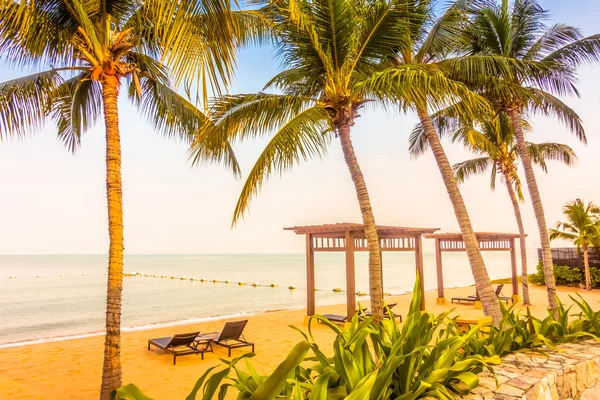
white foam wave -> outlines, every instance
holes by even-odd
[[[262,311],[260,312],[246,312],[231,314],[216,316],[191,318],[180,320],[162,322],[130,326],[121,328],[121,332],[128,332],[143,331],[168,327],[195,324],[212,321],[256,315],[264,313],[269,311]],[[32,345],[78,339],[104,335],[104,331],[92,332],[80,334],[67,335],[45,338],[0,344],[0,349]]]

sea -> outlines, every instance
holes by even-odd
[[[306,303],[305,254],[213,254],[209,255],[125,255],[124,271],[152,276],[125,276],[123,286],[122,331],[134,331],[260,313],[275,310],[304,308]],[[105,310],[107,255],[0,255],[0,348],[103,334]],[[345,261],[342,253],[316,253],[315,258],[316,300],[317,306],[345,302],[345,293],[333,292],[334,288],[345,288]],[[415,280],[414,253],[390,252],[383,254],[384,291],[394,295],[412,291]],[[467,286],[474,284],[466,254],[462,253],[444,253],[443,258],[445,287]],[[510,258],[508,252],[486,252],[484,256],[491,279],[510,277]],[[356,290],[368,293],[368,254],[358,252],[355,256],[356,278]],[[435,289],[436,285],[434,253],[424,253],[425,290]],[[530,255],[530,269],[534,269],[536,255]],[[261,286],[252,287],[255,282]]]

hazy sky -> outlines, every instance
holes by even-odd
[[[252,204],[249,215],[234,229],[230,229],[231,215],[244,180],[236,180],[220,167],[192,167],[186,156],[186,145],[157,135],[125,100],[120,103],[123,165],[125,244],[127,253],[204,253],[303,252],[303,239],[281,229],[287,226],[361,220],[355,193],[337,141],[333,142],[327,158],[304,164],[282,177],[272,177]],[[96,126],[83,139],[81,149],[73,156],[57,141],[55,127],[49,123],[42,132],[29,138],[0,144],[0,254],[105,253],[108,248],[103,125]],[[408,136],[416,121],[415,115],[391,115],[365,110],[353,129],[354,144],[370,193],[376,220],[380,224],[439,228],[445,231],[459,231],[453,211],[433,157],[428,155],[416,161],[409,158],[407,152]],[[583,117],[589,142],[586,148],[554,119],[533,118],[534,131],[528,139],[535,142],[558,141],[572,145],[579,157],[579,165],[571,169],[555,164],[549,166],[550,174],[545,177],[539,169],[537,176],[549,226],[560,218],[563,203],[578,197],[600,203],[600,65],[580,69],[581,99],[564,99]],[[512,208],[504,186],[499,184],[495,193],[490,191],[488,173],[460,186],[476,230],[517,232]],[[233,92],[256,92],[278,69],[269,48],[244,50],[239,60],[239,70]],[[586,35],[597,33],[600,4],[595,0],[541,1],[553,13],[553,19],[580,27]],[[235,146],[245,173],[249,171],[267,139]],[[534,216],[528,199],[522,207],[531,251],[539,242]],[[462,161],[471,155],[460,147],[445,143],[450,162]],[[21,72],[0,69],[1,81],[17,77]]]

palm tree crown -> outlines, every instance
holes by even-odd
[[[469,10],[472,14],[472,23],[469,27],[471,40],[471,53],[507,57],[527,64],[530,68],[524,73],[513,73],[509,75],[502,72],[488,74],[475,81],[468,82],[470,86],[490,100],[496,109],[507,113],[511,120],[529,191],[538,227],[549,308],[555,310],[557,306],[555,284],[547,226],[542,202],[525,138],[522,121],[522,113],[532,113],[555,116],[585,144],[585,133],[579,116],[556,96],[578,95],[576,84],[576,69],[582,64],[600,60],[600,35],[583,37],[578,29],[565,24],[545,25],[548,15],[537,0],[503,0],[499,3],[495,0],[482,0],[473,3]]]
[[[160,133],[189,141],[192,135],[207,119],[194,105],[175,91],[175,87],[182,85],[188,90],[188,98],[193,91],[206,99],[209,85],[215,90],[230,79],[233,69],[236,47],[260,32],[262,25],[249,13],[232,13],[228,0],[0,0],[0,53],[5,61],[15,67],[35,67],[35,74],[0,83],[0,140],[29,134],[40,128],[50,118],[57,124],[59,139],[73,152],[80,144],[81,136],[103,115],[106,129],[106,179],[108,210],[109,251],[104,360],[100,399],[111,398],[111,391],[121,386],[120,338],[123,256],[123,214],[118,96],[124,83],[129,99]],[[201,156],[212,161],[223,161],[237,173],[237,165],[227,141],[216,146],[203,148]]]
[[[586,282],[585,284],[587,291],[592,289],[591,277],[589,265],[588,252],[590,246],[594,246],[596,249],[600,248],[600,208],[591,201],[586,205],[580,198],[566,204],[563,208],[563,213],[568,220],[564,222],[557,222],[556,229],[550,229],[550,240],[560,239],[572,242],[576,245],[578,252],[583,249],[585,274]]]
[[[566,204],[563,208],[563,213],[568,221],[557,222],[556,228],[550,230],[550,240],[560,239],[569,241],[574,243],[578,250],[592,246],[600,247],[600,207],[590,201],[587,205],[580,199],[577,199]]]

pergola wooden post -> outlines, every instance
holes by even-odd
[[[345,231],[345,253],[346,275],[346,292],[347,312],[347,316],[351,316],[355,314],[356,310],[355,268],[354,247],[354,240],[351,235],[350,231]]]
[[[475,233],[479,245],[480,251],[510,251],[512,284],[512,298],[514,302],[519,301],[519,291],[515,243],[517,238],[519,238],[519,234],[480,232]],[[434,239],[435,241],[436,267],[437,275],[438,295],[437,304],[445,304],[446,300],[444,294],[442,259],[442,252],[457,252],[466,251],[461,233],[438,233],[436,234],[424,234],[425,238]],[[480,306],[480,302],[476,302],[476,306]]]
[[[299,235],[306,235],[307,301],[307,316],[315,315],[315,275],[314,252],[345,252],[346,290],[347,316],[350,320],[356,312],[356,292],[354,252],[359,251],[368,251],[367,242],[365,237],[363,224],[346,223],[291,227],[283,229],[293,231]],[[377,226],[377,231],[380,241],[381,251],[414,251],[416,268],[421,277],[421,289],[422,295],[421,309],[425,310],[422,241],[422,234],[430,234],[438,230],[437,228],[412,228],[389,226]]]
[[[315,314],[315,280],[314,257],[313,242],[311,234],[306,234],[306,256],[307,270],[306,268],[307,276],[307,315],[311,316]]]

